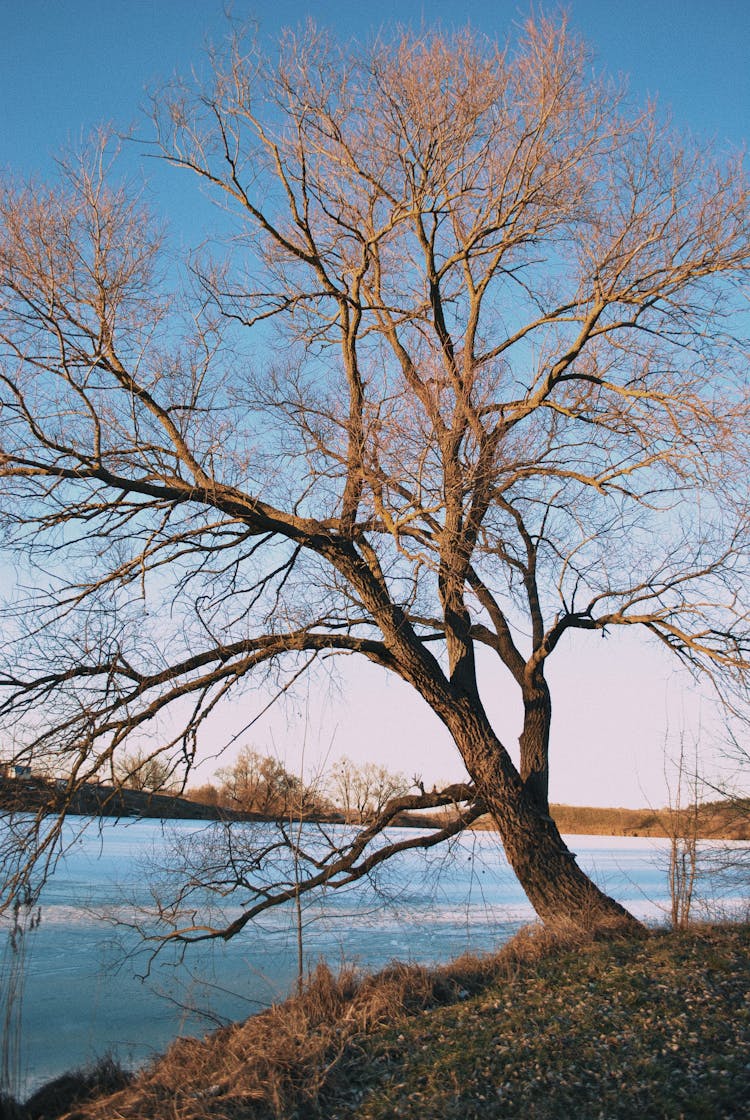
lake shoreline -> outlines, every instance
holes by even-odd
[[[64,784],[36,777],[10,778],[0,776],[0,812],[59,812],[64,808],[70,815],[97,818],[266,822],[276,819],[265,814],[239,811],[195,801],[188,796],[123,788],[104,784],[87,783],[71,791]],[[697,829],[696,838],[703,840],[750,840],[750,800],[712,802],[701,806],[697,820],[680,824],[679,815],[668,808],[627,809],[550,804],[550,813],[562,834],[667,838],[674,834],[686,834],[688,823]],[[440,813],[399,813],[391,823],[397,827],[420,828],[440,828],[456,816],[451,810]],[[311,823],[330,824],[361,823],[347,820],[343,812],[317,813],[306,818]],[[497,831],[494,821],[488,814],[469,826],[475,831]]]
[[[213,842],[213,825],[200,821],[69,819],[62,840],[63,854],[40,895],[41,924],[23,936],[23,1069],[19,1097],[57,1076],[108,1052],[133,1069],[165,1050],[176,1035],[204,1034],[207,1023],[244,1021],[252,1011],[277,1004],[295,989],[298,977],[296,918],[292,910],[279,909],[227,943],[221,939],[191,946],[189,957],[182,963],[179,945],[153,959],[139,931],[158,934],[160,928],[143,926],[163,869],[169,866],[171,852]],[[304,912],[304,969],[312,969],[323,959],[333,969],[353,960],[373,974],[399,959],[430,970],[465,953],[492,954],[535,917],[505,859],[497,832],[465,832],[438,865],[418,849],[407,849],[376,882],[360,881],[354,891],[331,892],[311,902]],[[565,836],[582,868],[640,920],[651,926],[664,922],[670,910],[667,877],[668,841],[648,838]],[[701,881],[697,897],[706,914],[739,914],[747,891],[730,875],[722,885]],[[244,899],[221,902],[229,918],[238,915]],[[269,842],[269,834],[261,825],[260,830],[259,843]]]
[[[539,927],[527,928],[492,956],[459,959],[431,970],[394,963],[373,976],[344,966],[337,975],[320,965],[302,992],[261,1013],[197,1039],[179,1039],[141,1072],[131,1075],[105,1067],[100,1087],[80,1072],[45,1087],[28,1102],[31,1107],[45,1095],[51,1106],[44,1114],[16,1105],[13,1120],[55,1120],[74,1108],[78,1120],[101,1120],[116,1115],[124,1120],[166,1120],[178,1113],[186,1120],[223,1120],[241,1115],[286,1119],[301,1115],[338,1120],[422,1120],[427,1116],[511,1119],[540,1114],[551,1120],[610,1118],[681,1116],[686,1119],[742,1115],[750,1092],[750,925],[738,924],[655,932],[644,941],[555,936]]]

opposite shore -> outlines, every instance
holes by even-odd
[[[0,812],[57,812],[64,806],[72,815],[124,818],[138,818],[255,821],[273,819],[256,812],[244,812],[207,804],[191,799],[189,791],[184,795],[130,789],[103,784],[87,783],[72,791],[63,783],[36,777],[0,778]],[[683,823],[677,810],[645,808],[641,809],[609,808],[552,804],[549,810],[561,833],[568,834],[613,836],[670,837],[689,821],[700,839],[731,840],[750,840],[750,799],[711,802],[701,805],[694,816],[686,808]],[[403,812],[393,819],[393,824],[402,827],[443,827],[454,810],[439,812]],[[309,817],[327,823],[348,823],[343,812],[330,812]],[[471,827],[480,830],[495,830],[494,820],[487,815],[478,819]]]

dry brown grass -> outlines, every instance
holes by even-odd
[[[315,1113],[323,1088],[333,1089],[347,1075],[345,1057],[356,1036],[450,996],[448,986],[422,968],[394,965],[374,977],[362,977],[350,967],[335,975],[322,963],[310,978],[304,992],[242,1023],[218,1030],[202,1040],[179,1039],[165,1055],[143,1072],[127,1090],[89,1105],[69,1115],[92,1120],[117,1118],[165,1120],[221,1120],[242,1117],[288,1116],[296,1110],[309,1115]]]
[[[494,981],[515,976],[524,965],[558,951],[568,951],[587,940],[583,935],[552,933],[538,926],[523,930],[492,957],[466,955],[435,970],[395,963],[375,975],[363,975],[348,966],[335,976],[325,964],[319,964],[302,993],[242,1023],[221,1029],[202,1039],[181,1039],[137,1077],[125,1090],[87,1104],[66,1115],[71,1120],[218,1120],[321,1115],[322,1102],[329,1096],[344,1097],[357,1074],[358,1044],[368,1033],[406,1019],[436,1005],[455,1003],[481,991]]]

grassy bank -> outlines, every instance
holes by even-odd
[[[750,840],[750,801],[740,799],[735,801],[718,801],[700,805],[696,817],[689,808],[682,811],[641,809],[636,810],[562,805],[554,804],[550,806],[550,811],[562,833],[662,837],[673,835],[692,835],[693,827],[700,839]]]
[[[234,1120],[277,1117],[323,1117],[329,1120],[444,1120],[478,1118],[608,1118],[740,1118],[750,1113],[750,926],[698,927],[684,933],[656,933],[643,942],[596,942],[525,931],[493,958],[464,958],[435,971],[397,965],[372,978],[347,970],[337,977],[321,966],[304,993],[260,1015],[199,1040],[182,1040],[119,1091],[88,1100],[67,1113],[78,1120]],[[35,1116],[59,1116],[65,1111],[61,1098],[56,1109]]]
[[[364,1120],[490,1117],[577,1118],[738,1118],[750,1115],[750,934],[746,928],[655,937],[644,944],[591,945],[584,950],[554,952],[535,962],[520,962],[516,973],[465,1003],[434,1013],[401,1029],[385,1031],[367,1041],[368,1070],[378,1072],[360,1102],[339,1115]]]

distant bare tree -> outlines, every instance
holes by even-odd
[[[213,783],[205,783],[199,786],[191,787],[184,793],[187,798],[197,803],[216,807],[219,803],[219,791]]]
[[[322,799],[313,786],[308,787],[299,777],[290,773],[278,759],[258,752],[248,747],[244,747],[230,766],[220,769],[216,776],[219,781],[219,803],[234,810],[257,813],[271,817],[282,817],[307,815],[322,807]]]
[[[330,777],[330,787],[334,802],[340,806],[347,820],[362,823],[371,822],[379,817],[386,805],[391,799],[406,794],[414,787],[414,783],[402,774],[395,774],[382,765],[375,763],[357,764],[344,755],[333,767]]]
[[[0,187],[0,467],[4,540],[26,567],[3,619],[2,718],[25,752],[63,762],[75,785],[145,740],[189,771],[206,718],[250,682],[265,680],[281,695],[319,659],[340,653],[364,658],[410,685],[448,729],[471,779],[463,788],[396,798],[364,833],[387,855],[382,829],[398,802],[425,809],[464,798],[465,814],[432,838],[439,843],[487,808],[497,823],[509,861],[542,919],[638,931],[638,923],[579,869],[548,812],[549,659],[566,656],[566,638],[635,626],[732,699],[744,689],[748,667],[748,423],[746,309],[740,289],[750,270],[748,197],[741,157],[721,159],[661,124],[653,107],[634,111],[611,84],[593,77],[588,52],[563,23],[540,18],[506,50],[468,33],[381,36],[371,47],[340,44],[312,27],[285,37],[275,60],[236,38],[207,84],[177,83],[154,98],[155,151],[224,204],[222,240],[190,260],[191,278],[184,287],[145,206],[108,170],[102,150],[63,165],[57,182]],[[492,726],[481,693],[501,680],[515,687],[524,711],[518,768]],[[338,863],[341,882],[368,865],[359,841]],[[475,661],[479,645],[496,668],[480,682]]]
[[[174,781],[174,766],[163,757],[155,757],[141,750],[131,755],[127,755],[118,761],[115,770],[115,777],[117,784],[132,790],[168,793],[175,792],[179,787],[179,781]]]

